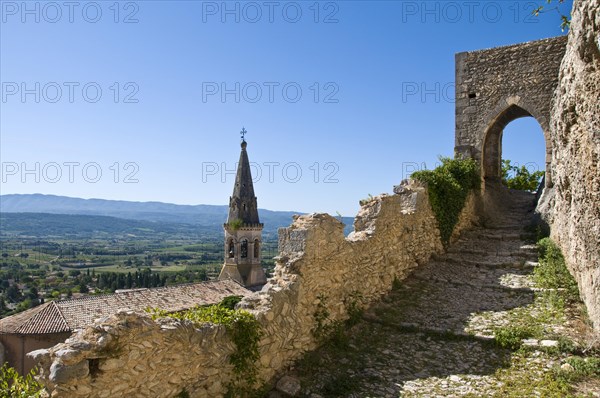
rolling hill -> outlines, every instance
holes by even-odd
[[[155,223],[184,224],[219,229],[226,220],[228,208],[226,205],[180,205],[158,202],[139,202],[97,199],[85,199],[53,195],[35,194],[9,194],[0,196],[0,213],[37,213],[90,216],[105,216],[119,219],[143,221]],[[300,213],[291,211],[273,211],[259,208],[259,215],[267,233],[276,233],[277,229],[291,224],[293,215]],[[345,217],[343,221],[346,225],[346,234],[352,226],[353,218]],[[72,218],[68,220],[73,225],[82,225],[82,219]],[[38,225],[43,225],[42,220],[50,220],[49,217],[36,216]],[[24,223],[25,214],[18,217],[20,223]],[[159,229],[173,229],[173,225],[167,225]],[[16,218],[12,217],[10,222],[16,222]]]

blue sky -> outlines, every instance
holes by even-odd
[[[276,210],[319,211],[355,216],[360,198],[390,191],[416,167],[434,167],[438,155],[452,155],[454,140],[454,53],[562,35],[559,14],[553,11],[536,18],[529,15],[534,6],[546,1],[378,1],[298,2],[106,1],[70,3],[2,0],[0,51],[1,110],[0,121],[1,193],[43,193],[80,197],[196,204],[226,204],[232,191],[235,165],[239,155],[239,130],[246,127],[249,157],[253,163],[259,207]],[[515,121],[505,129],[504,155],[520,164],[531,162],[544,166],[544,141],[537,121],[530,118]],[[572,4],[568,0],[561,8],[567,14]]]

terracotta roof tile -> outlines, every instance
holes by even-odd
[[[169,311],[178,311],[188,309],[198,305],[214,304],[231,295],[247,295],[251,292],[234,282],[229,280],[207,282],[157,288],[132,290],[111,294],[48,302],[32,309],[23,312],[0,320],[0,333],[13,334],[39,334],[69,332],[92,324],[95,319],[114,314],[120,309],[126,308],[137,311],[142,311],[148,307],[156,307]]]

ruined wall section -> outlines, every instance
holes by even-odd
[[[355,232],[345,239],[342,222],[326,214],[314,214],[296,217],[291,226],[280,230],[279,241],[280,251],[274,276],[262,290],[244,299],[239,305],[254,313],[263,327],[264,334],[260,342],[259,378],[267,382],[308,351],[317,347],[319,341],[313,333],[317,325],[315,314],[319,308],[325,308],[330,315],[322,322],[326,324],[347,319],[349,305],[367,305],[391,290],[394,279],[402,280],[411,270],[428,261],[431,256],[443,250],[436,220],[430,206],[426,189],[418,185],[404,185],[394,189],[398,194],[378,196],[362,207],[355,220]],[[234,377],[227,357],[235,349],[222,327],[211,325],[196,327],[189,323],[170,320],[153,321],[145,315],[122,311],[115,316],[97,321],[95,325],[77,333],[63,344],[32,354],[41,361],[42,379],[53,397],[111,397],[116,396],[173,397],[185,390],[193,397],[221,397]],[[468,228],[475,220],[474,199],[470,197],[458,228]]]
[[[600,0],[576,0],[574,4],[566,54],[561,66],[560,83],[554,105],[551,129],[551,136],[554,149],[552,161],[555,184],[554,206],[550,203],[552,236],[562,249],[568,266],[578,281],[580,292],[596,329],[600,331]]]
[[[481,162],[483,157],[484,145],[487,138],[492,140],[489,147],[492,152],[486,161],[495,162],[500,156],[502,131],[505,125],[518,117],[533,116],[540,124],[545,134],[547,145],[547,164],[550,160],[551,148],[548,135],[550,120],[552,99],[557,86],[560,63],[565,52],[566,35],[553,38],[496,48],[456,54],[456,62],[455,151],[457,155],[474,158]],[[483,164],[484,176],[496,173],[496,164],[490,164],[486,173],[486,164]],[[492,127],[492,136],[486,137]]]

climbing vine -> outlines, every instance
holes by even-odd
[[[197,324],[212,323],[224,326],[236,348],[229,358],[230,363],[233,367],[235,378],[234,382],[229,386],[229,396],[244,397],[252,395],[253,388],[258,380],[258,371],[256,363],[260,357],[259,350],[259,341],[262,334],[261,326],[252,314],[245,310],[226,308],[231,300],[219,304],[208,306],[198,306],[189,310],[173,313],[155,308],[148,308],[147,312],[151,314],[152,319],[167,317],[182,320],[187,320]]]
[[[444,157],[440,157],[442,164],[434,170],[428,170],[418,171],[412,174],[413,179],[418,180],[427,184],[430,202],[439,225],[442,241],[446,245],[448,244],[453,231],[458,221],[460,213],[464,206],[467,196],[471,190],[479,190],[481,182],[477,163],[471,159],[453,159]]]

